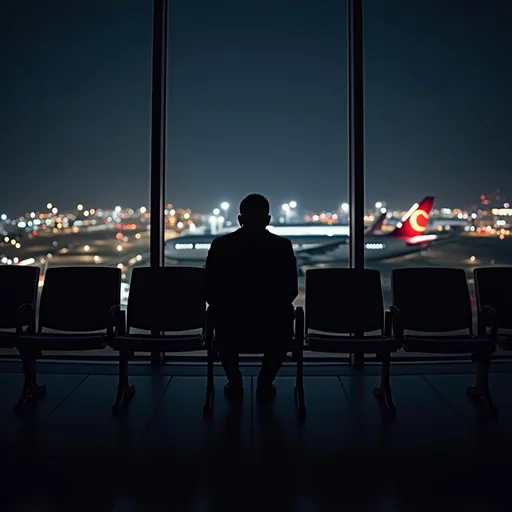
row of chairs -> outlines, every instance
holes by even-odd
[[[128,383],[128,363],[136,351],[173,352],[207,350],[207,379],[204,412],[211,413],[214,399],[214,362],[219,360],[214,317],[208,310],[204,298],[204,269],[192,267],[137,268],[133,270],[126,314],[120,307],[121,270],[108,267],[57,267],[48,269],[36,314],[39,274],[38,267],[0,266],[0,338],[0,348],[18,348],[25,379],[15,410],[45,394],[46,388],[37,382],[36,363],[43,351],[91,350],[111,347],[119,353],[119,378],[117,395],[113,408],[116,413],[122,411],[134,395],[135,388]],[[381,384],[374,391],[381,404],[393,415],[396,411],[391,392],[390,377],[391,353],[401,349],[414,352],[453,354],[470,354],[478,365],[476,384],[467,388],[469,395],[479,399],[494,412],[488,381],[490,362],[497,345],[506,350],[512,350],[512,337],[507,337],[505,330],[512,328],[509,293],[512,285],[512,268],[491,267],[474,269],[478,310],[478,331],[473,333],[471,299],[464,269],[418,268],[395,269],[392,274],[393,304],[388,312],[384,309],[380,274],[377,270],[313,269],[306,272],[305,293],[307,306],[295,308],[294,336],[289,345],[290,359],[296,363],[295,401],[299,414],[303,417],[306,412],[303,381],[303,354],[305,350],[335,353],[376,354],[382,363]]]

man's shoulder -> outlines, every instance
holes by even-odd
[[[277,247],[286,248],[290,246],[291,245],[291,241],[287,238],[281,236],[274,233],[268,232],[268,243],[269,243],[276,246]]]
[[[214,244],[217,246],[222,246],[233,242],[237,237],[237,231],[233,231],[235,232],[232,232],[217,236],[213,239],[212,244]]]

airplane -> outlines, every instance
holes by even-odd
[[[365,232],[365,260],[384,260],[423,250],[432,243],[439,239],[439,234],[425,234],[435,197],[427,196],[419,203],[415,203],[397,224],[392,232],[383,234],[375,232],[381,227],[385,217],[385,213],[381,214],[375,222]],[[349,260],[349,226],[337,225],[329,225],[325,226],[313,225],[302,226],[298,225],[277,226],[269,225],[266,229],[291,240],[299,266],[311,264],[340,262]],[[165,257],[176,262],[205,262],[212,240],[219,235],[211,234],[186,234],[179,237],[167,240],[165,246]]]

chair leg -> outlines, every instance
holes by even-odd
[[[135,393],[135,385],[129,385],[128,376],[128,372],[129,352],[124,350],[119,350],[119,379],[116,400],[112,407],[113,413],[120,413],[130,402]]]
[[[296,384],[294,390],[294,397],[297,410],[300,419],[304,419],[306,414],[305,398],[303,382],[303,353],[302,348],[298,350],[296,357],[297,366],[296,369]]]
[[[40,398],[46,394],[46,385],[38,385],[36,367],[37,357],[37,352],[32,350],[20,349],[19,352],[24,374],[24,383],[21,394],[17,402],[14,406],[14,410],[17,411],[27,404]]]
[[[203,408],[203,413],[207,416],[211,414],[213,410],[213,406],[215,393],[214,378],[214,359],[212,350],[210,349],[207,353],[207,380],[205,402]]]
[[[392,416],[396,415],[396,408],[393,402],[390,381],[390,369],[391,357],[390,352],[382,355],[381,381],[380,386],[374,386],[374,394],[380,403]]]
[[[493,354],[481,354],[478,359],[477,366],[477,376],[475,386],[467,386],[467,393],[470,397],[481,401],[485,406],[493,415],[497,415],[498,411],[493,403],[489,386],[489,373],[492,355]]]

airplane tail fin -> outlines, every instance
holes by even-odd
[[[387,211],[382,212],[379,216],[375,218],[374,222],[368,227],[366,233],[368,234],[372,234],[381,230],[384,222],[387,216]]]
[[[427,196],[419,203],[414,204],[398,223],[394,231],[389,235],[392,236],[402,238],[411,238],[419,235],[423,235],[427,227],[435,197],[431,196]]]

